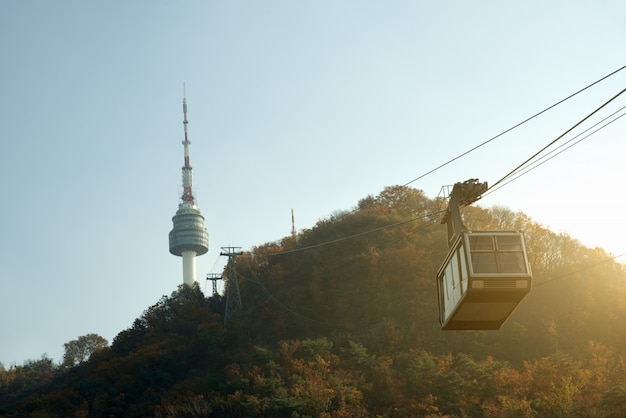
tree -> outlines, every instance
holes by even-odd
[[[26,360],[22,366],[16,365],[11,366],[6,371],[3,366],[0,370],[0,416],[5,416],[4,414],[10,410],[22,400],[28,397],[45,392],[49,388],[57,373],[57,366],[54,364],[53,359],[48,357],[47,354],[43,354],[39,360]]]
[[[63,366],[72,367],[87,361],[94,352],[100,349],[108,348],[108,341],[97,334],[93,333],[78,337],[78,339],[70,341],[64,344],[64,353]]]
[[[423,191],[404,186],[395,185],[386,187],[376,197],[370,196],[360,200],[357,207],[361,210],[374,208],[378,206],[394,211],[403,216],[413,217],[422,215],[428,212],[432,212],[435,204],[424,195]]]
[[[626,412],[626,386],[621,385],[617,385],[608,390],[603,393],[601,402],[601,406],[604,411],[607,411],[605,416],[610,418],[623,416]]]
[[[0,416],[174,416],[303,417],[342,418],[368,416],[403,417],[407,416],[558,417],[626,416],[626,363],[623,359],[626,338],[619,325],[626,321],[626,270],[600,249],[589,249],[566,235],[553,233],[524,215],[504,208],[486,209],[469,206],[464,209],[464,225],[475,230],[523,229],[536,286],[499,331],[441,332],[437,319],[436,271],[449,250],[444,225],[429,225],[437,217],[436,202],[426,199],[421,192],[396,185],[361,201],[356,211],[337,213],[293,237],[265,244],[239,256],[237,269],[245,310],[231,328],[223,327],[223,301],[215,295],[208,300],[198,286],[182,286],[170,296],[163,296],[112,341],[111,349],[94,349],[88,340],[101,338],[93,333],[66,344],[65,366],[59,367],[46,357],[17,366],[0,366]]]

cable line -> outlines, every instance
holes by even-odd
[[[554,104],[529,117],[510,128],[506,130],[444,163],[434,168],[403,185],[405,187],[414,182],[455,161],[511,131],[559,105],[577,95],[599,83],[625,69],[625,65],[597,80]],[[512,176],[540,154],[563,137],[614,100],[626,91],[626,88],[612,98],[591,113],[543,148],[489,187],[485,194],[496,190],[509,183],[522,175],[553,158],[571,147],[619,118],[619,117],[603,126],[547,160],[531,168],[503,184],[499,184]],[[400,226],[421,219],[429,217],[430,218],[446,213],[445,209],[435,212],[377,228],[352,235],[304,247],[296,248],[279,252],[262,254],[260,256],[271,256],[287,254],[304,251],[325,246],[339,242],[359,237],[390,228]],[[431,219],[422,224],[418,228],[424,227],[439,220],[439,219]],[[340,216],[341,219],[350,213]],[[493,189],[499,185],[497,189]]]
[[[296,248],[279,252],[262,254],[260,256],[272,256],[281,255],[304,251],[325,246],[339,242],[359,237],[383,230],[399,226],[425,218],[433,218],[446,212],[446,210],[440,210],[435,212],[434,212],[391,224],[376,228],[352,235],[316,244],[314,244],[304,247]],[[420,227],[434,222],[440,219],[430,219],[420,226]]]
[[[533,288],[535,288],[555,281],[576,273],[578,273],[592,268],[605,263],[616,260],[616,259],[626,255],[626,253],[623,253],[616,256],[611,257],[601,261],[577,270],[570,272],[549,280],[544,281],[540,283],[533,285]]]
[[[601,78],[572,94],[552,105],[529,117],[521,122],[474,147],[468,150],[448,161],[432,169],[410,181],[404,184],[403,186],[407,186],[412,183],[448,165],[464,156],[489,143],[511,131],[559,105],[573,97],[597,84],[606,79],[625,69],[626,65]]]
[[[574,143],[548,158],[548,156],[569,143],[626,108],[626,105],[603,119],[540,158],[524,171],[518,173],[523,167],[533,159],[589,118],[614,100],[626,91],[626,88],[592,112],[542,149],[492,185],[487,190],[483,195],[484,196],[497,190],[552,159],[602,129],[626,115],[625,113],[606,123]],[[320,243],[298,248],[273,253],[261,254],[261,256],[271,256],[287,254],[304,251],[359,237],[390,228],[399,226],[425,218],[432,218],[443,214],[447,210],[441,210],[410,219],[348,236]],[[419,226],[420,228],[440,219],[432,219]],[[504,183],[501,183],[508,178],[510,179]]]
[[[281,302],[264,286],[260,280],[255,280],[247,278],[238,272],[238,276],[252,283],[258,284],[262,289],[271,299],[273,301],[285,310],[291,314],[305,320],[309,321],[335,328],[340,328],[345,329],[346,327],[340,324],[326,322],[311,318],[292,310],[287,306]]]
[[[515,180],[519,178],[542,165],[576,145],[623,117],[626,116],[626,113],[623,113],[581,138],[577,141],[563,149],[563,147],[600,124],[626,108],[626,105],[618,110],[579,134],[559,146],[534,162],[525,170],[497,186],[490,188],[487,192],[482,195],[483,197],[496,191]],[[555,152],[560,149],[562,151]]]
[[[625,69],[625,65],[610,73],[550,106],[531,116],[521,122],[480,144],[444,163],[434,168],[401,186],[404,187],[440,169],[498,138],[522,125],[548,111],[584,91]],[[384,229],[401,225],[422,218],[420,217],[398,223],[357,234],[318,244],[275,253],[263,254],[267,256],[292,253],[315,248],[354,238]],[[577,126],[593,114],[624,92],[623,91],[610,100],[591,114],[562,135],[521,165],[519,166],[502,179],[497,182],[490,187],[487,192],[501,182],[518,170],[529,161]],[[341,219],[350,214],[357,212],[354,210],[338,217]],[[434,215],[446,212],[445,210],[432,214]]]
[[[540,154],[547,149],[584,122],[602,109],[616,99],[626,91],[626,89],[624,89],[604,103],[582,119],[541,149],[526,160],[490,186],[487,191],[493,188],[514,174],[522,168]]]
[[[220,256],[217,256],[215,261],[213,265],[209,271],[209,273],[213,273],[215,272],[215,268],[217,265],[220,259]]]

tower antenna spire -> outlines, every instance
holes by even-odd
[[[183,112],[184,138],[183,142],[184,148],[184,165],[182,169],[183,187],[183,194],[182,198],[183,202],[188,202],[194,205],[194,198],[192,188],[193,177],[192,176],[192,168],[190,164],[190,154],[189,150],[191,142],[189,141],[188,130],[187,108],[186,89],[184,83],[183,108]]]
[[[195,256],[205,254],[208,250],[208,233],[204,225],[204,218],[196,205],[192,190],[192,168],[190,164],[190,143],[188,133],[187,104],[185,83],[183,85],[183,115],[184,139],[182,143],[184,147],[184,163],[182,170],[183,196],[179,208],[172,220],[173,228],[169,235],[169,241],[170,253],[183,257],[183,283],[191,287],[195,281],[196,271]]]

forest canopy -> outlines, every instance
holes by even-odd
[[[487,209],[472,205],[463,210],[464,224],[475,230],[523,230],[533,273],[533,288],[499,331],[441,332],[438,317],[435,274],[448,250],[445,227],[440,224],[442,203],[411,187],[393,186],[359,201],[354,210],[338,212],[296,235],[256,246],[234,259],[243,309],[224,327],[225,295],[205,296],[198,287],[183,286],[144,311],[129,328],[120,332],[109,346],[102,342],[86,357],[78,353],[60,365],[46,357],[17,366],[0,367],[0,416],[115,416],[354,417],[459,416],[486,417],[583,416],[614,417],[626,415],[626,335],[621,325],[626,319],[626,271],[605,250],[585,247],[568,235],[550,231],[527,216],[501,207]]]

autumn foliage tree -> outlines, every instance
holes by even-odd
[[[623,267],[603,250],[587,248],[566,234],[552,232],[523,214],[500,208],[465,207],[464,222],[474,230],[524,230],[533,272],[533,288],[499,331],[442,332],[438,322],[435,274],[448,250],[445,227],[439,223],[441,203],[410,187],[394,186],[361,200],[352,211],[338,211],[295,236],[257,246],[237,258],[237,271],[244,310],[234,317],[228,329],[223,326],[224,301],[220,296],[206,298],[198,287],[182,287],[144,311],[129,328],[120,332],[109,347],[96,350],[90,356],[68,355],[67,367],[57,367],[46,360],[0,369],[0,416],[304,417],[425,416],[492,417],[623,417],[626,398],[625,335],[621,326],[626,320],[626,274]]]

